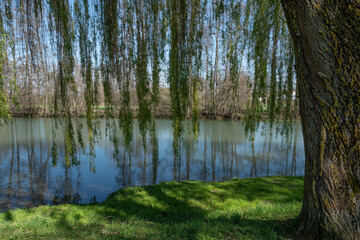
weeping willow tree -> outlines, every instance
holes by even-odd
[[[55,116],[66,116],[64,134],[66,141],[65,156],[67,164],[77,164],[75,134],[81,135],[81,124],[75,131],[70,117],[77,105],[76,98],[84,99],[90,140],[97,130],[93,125],[94,107],[104,103],[108,125],[113,127],[111,137],[114,143],[119,143],[116,124],[112,118],[117,113],[127,149],[131,149],[134,109],[138,109],[137,114],[144,147],[148,129],[155,144],[155,123],[150,121],[156,114],[160,100],[161,85],[169,89],[171,116],[173,121],[175,153],[179,152],[182,135],[184,131],[184,119],[193,118],[192,130],[197,137],[199,128],[200,102],[204,102],[205,112],[215,117],[226,111],[233,115],[242,109],[239,102],[244,97],[247,101],[245,127],[251,137],[261,121],[269,120],[271,127],[282,119],[280,132],[290,139],[291,123],[299,107],[302,118],[306,155],[305,190],[303,211],[300,217],[299,238],[313,238],[356,239],[359,233],[359,164],[355,161],[359,156],[359,40],[359,1],[214,0],[145,1],[125,0],[100,1],[96,0],[53,0],[43,1],[2,1],[0,23],[0,118],[7,118],[18,86],[22,94],[22,103],[27,102],[32,106],[35,92],[47,99],[54,99],[52,107]],[[240,91],[244,84],[243,77],[247,82],[245,91]],[[58,154],[55,143],[52,153]],[[76,69],[80,69],[80,77],[76,76]],[[45,91],[39,88],[45,83]]]
[[[360,44],[359,40],[360,32],[360,6],[359,1],[320,1],[282,1],[283,6],[294,45],[294,51],[299,92],[299,102],[305,149],[305,174],[304,197],[302,211],[299,218],[298,239],[359,239],[360,229],[360,137],[359,133],[360,119]]]

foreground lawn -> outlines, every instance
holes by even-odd
[[[294,227],[294,220],[300,212],[302,203],[303,177],[269,177],[267,178],[245,179],[235,179],[230,181],[214,183],[207,183],[195,181],[162,183],[154,186],[138,187],[121,190],[110,195],[105,202],[87,205],[73,205],[45,206],[29,209],[8,211],[0,214],[0,239],[287,239],[291,237]]]

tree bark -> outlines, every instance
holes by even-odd
[[[281,0],[292,37],[296,54],[296,68],[299,90],[300,112],[304,138],[306,159],[303,207],[299,218],[297,239],[360,239],[360,113],[360,2],[356,0]]]

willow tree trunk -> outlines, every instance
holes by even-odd
[[[305,146],[306,161],[304,195],[302,212],[299,218],[298,239],[360,239],[360,107],[360,0],[281,0],[293,40],[296,53],[296,68],[299,87],[300,110]]]

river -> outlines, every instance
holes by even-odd
[[[106,125],[117,124],[116,120],[97,119],[95,144],[90,144],[85,119],[72,119],[77,147],[76,156],[70,163],[65,160],[64,125],[61,120],[56,121],[49,118],[28,119],[22,118],[15,118],[8,124],[0,127],[0,211],[17,208],[26,208],[46,204],[102,202],[111,193],[119,189],[133,186],[150,185],[165,181],[178,180],[225,181],[236,177],[241,178],[279,175],[304,176],[304,164],[305,160],[302,134],[300,122],[294,122],[291,134],[287,141],[275,130],[282,125],[278,123],[271,130],[268,123],[261,123],[257,132],[253,136],[253,141],[245,134],[243,125],[241,121],[226,121],[204,120],[200,121],[200,131],[197,141],[191,131],[185,131],[183,137],[179,154],[175,155],[173,149],[173,139],[172,122],[168,120],[155,120],[156,132],[154,136],[148,135],[145,153],[138,127],[135,120],[130,154],[126,149],[121,131],[117,125],[115,135],[113,130],[107,129]],[[191,124],[185,123],[184,129],[191,129]]]

